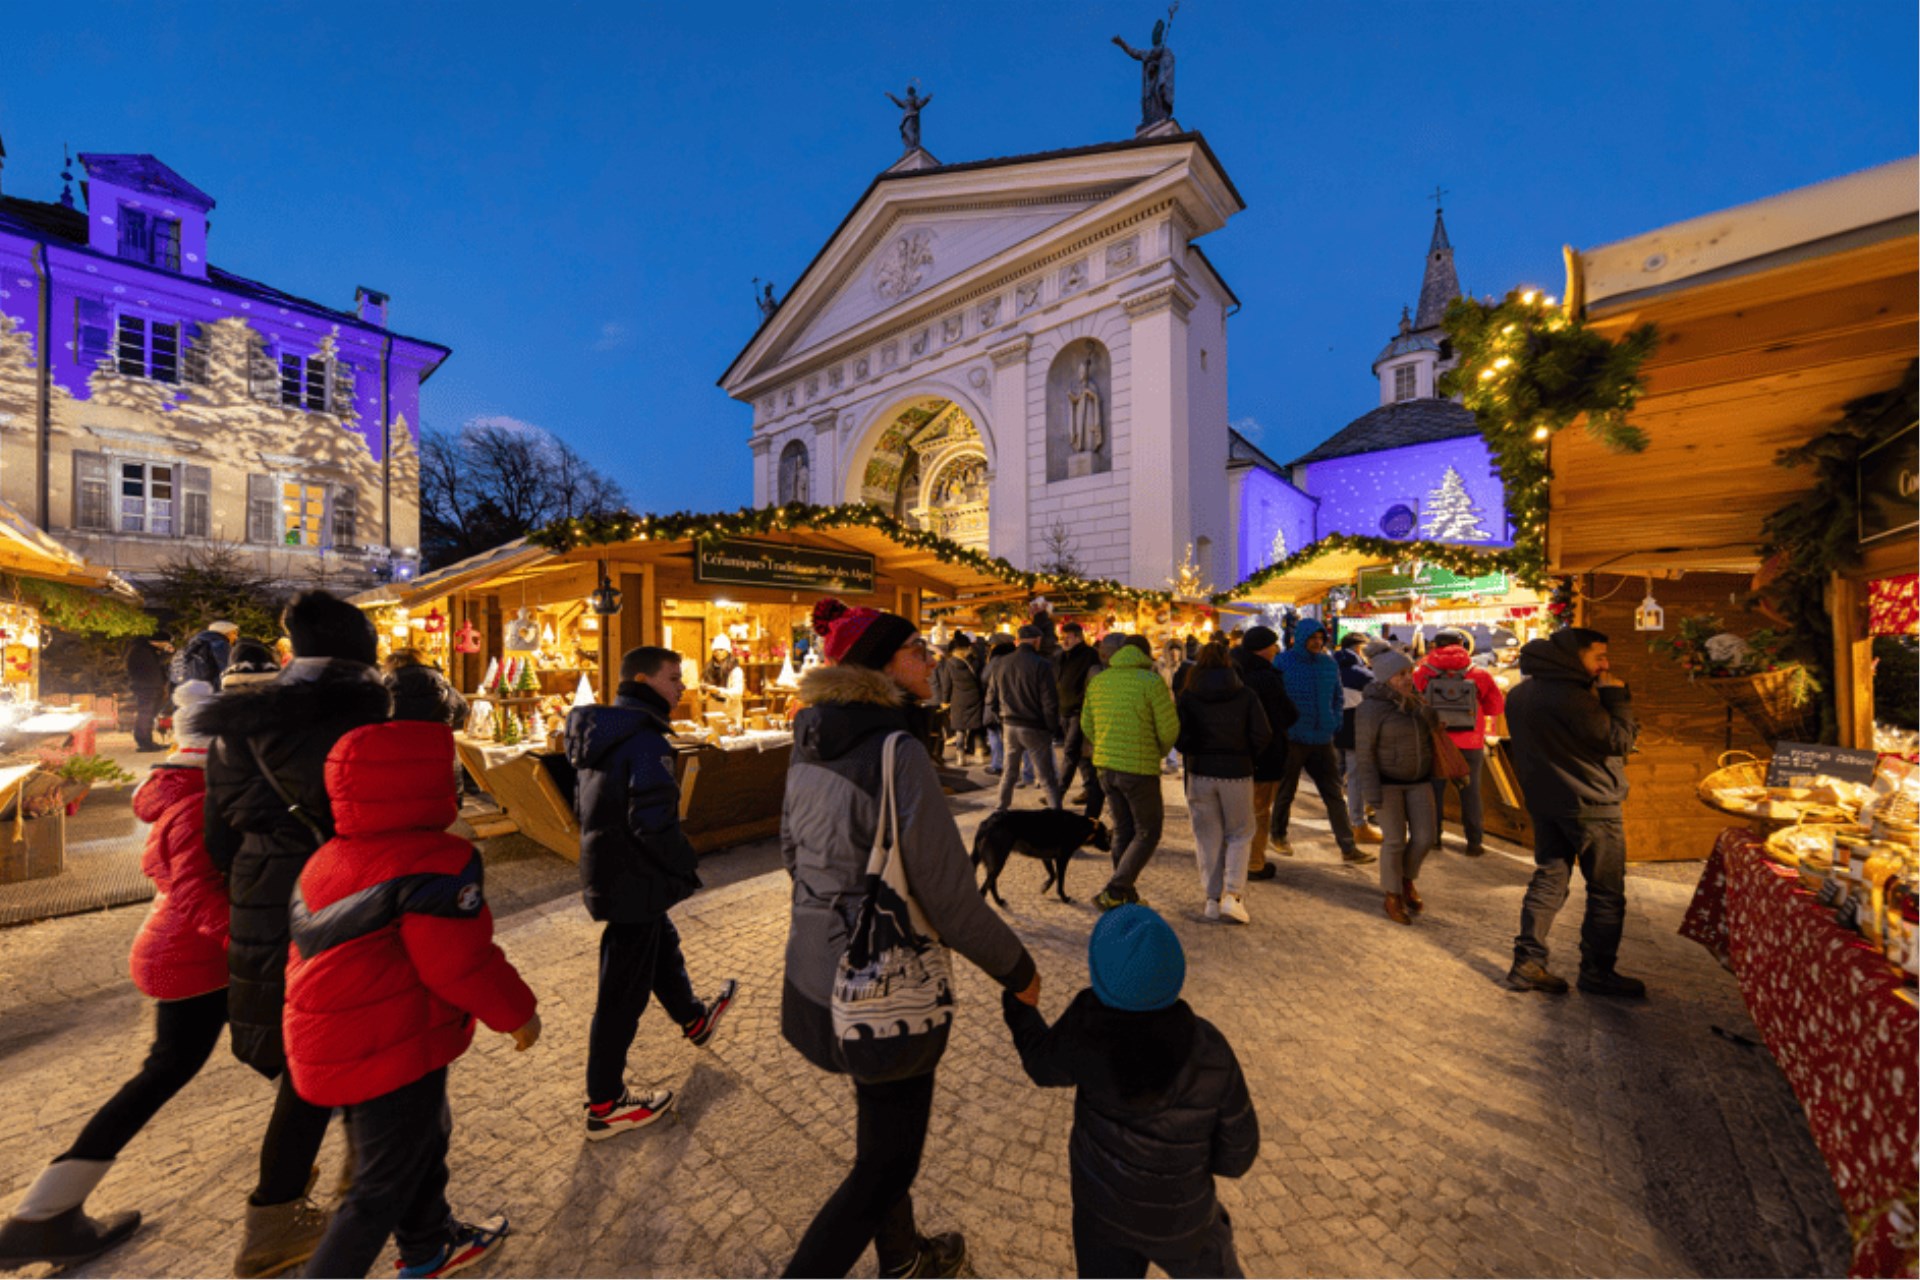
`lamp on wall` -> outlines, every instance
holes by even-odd
[[[601,617],[609,617],[619,613],[621,608],[621,592],[613,586],[607,574],[604,562],[600,566],[599,584],[589,598],[593,612]]]

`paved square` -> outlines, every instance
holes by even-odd
[[[1317,810],[1304,798],[1278,879],[1249,887],[1250,928],[1203,923],[1185,806],[1170,779],[1168,837],[1140,887],[1189,947],[1188,1000],[1227,1034],[1245,1067],[1263,1126],[1262,1154],[1248,1177],[1220,1185],[1251,1275],[1844,1275],[1846,1223],[1797,1105],[1767,1054],[1712,1033],[1754,1034],[1731,978],[1676,930],[1692,882],[1633,874],[1622,968],[1650,981],[1647,1003],[1515,994],[1500,985],[1530,863],[1498,852],[1470,861],[1451,847],[1426,864],[1427,916],[1409,929],[1382,917],[1372,869],[1341,868]],[[697,987],[738,975],[742,1000],[708,1050],[691,1049],[656,1011],[643,1020],[629,1078],[682,1088],[680,1120],[592,1146],[583,1141],[578,1108],[597,942],[567,863],[490,846],[489,882],[503,946],[541,996],[545,1038],[526,1055],[486,1031],[451,1073],[456,1126],[450,1195],[459,1213],[510,1212],[516,1229],[492,1275],[760,1275],[777,1273],[812,1214],[852,1160],[852,1092],[807,1066],[777,1035],[788,888],[772,848],[761,844],[710,858],[710,888],[676,911]],[[1071,1093],[1031,1088],[1011,1052],[990,981],[958,962],[961,1008],[915,1196],[924,1228],[965,1231],[976,1275],[1072,1275],[1066,1152]],[[125,953],[145,909],[132,907],[0,932],[0,1194],[7,1207],[144,1055],[152,1014],[126,979]],[[130,1148],[91,1202],[96,1209],[141,1208],[148,1223],[132,1242],[77,1275],[227,1275],[272,1090],[223,1051]],[[1042,868],[1019,858],[1001,880],[1011,922],[1038,956],[1051,1016],[1086,982],[1084,949],[1106,860],[1088,852],[1070,870],[1071,906],[1039,895]],[[1582,899],[1578,887],[1552,939],[1569,974]],[[967,835],[991,804],[983,793],[954,800]],[[340,1147],[336,1131],[322,1156],[328,1186]]]

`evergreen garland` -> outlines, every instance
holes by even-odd
[[[1555,433],[1584,416],[1587,432],[1612,453],[1641,452],[1648,444],[1645,434],[1625,420],[1646,387],[1641,367],[1658,342],[1654,325],[1641,325],[1614,342],[1531,290],[1510,292],[1498,305],[1456,297],[1443,319],[1459,363],[1440,380],[1441,394],[1456,395],[1474,413],[1502,480],[1508,513],[1514,527],[1513,568],[1522,584],[1544,586],[1547,567],[1545,532],[1551,474],[1547,445]]]
[[[156,629],[155,619],[134,605],[114,595],[30,577],[10,577],[9,583],[16,598],[32,606],[46,626],[71,633],[113,638],[151,635]]]
[[[1834,742],[1839,731],[1832,659],[1834,636],[1825,593],[1831,576],[1857,562],[1859,501],[1856,476],[1859,455],[1913,424],[1920,401],[1916,394],[1918,363],[1909,365],[1901,387],[1847,404],[1841,421],[1806,443],[1778,452],[1775,463],[1788,468],[1812,466],[1814,486],[1794,501],[1776,510],[1762,526],[1761,556],[1779,567],[1777,575],[1758,592],[1766,605],[1794,628],[1797,656],[1811,671],[1821,697],[1821,740]]]
[[[587,516],[561,520],[527,535],[530,543],[561,553],[576,547],[635,541],[677,541],[721,537],[752,537],[778,532],[861,527],[881,532],[900,545],[931,553],[942,563],[963,565],[1032,591],[1047,586],[1130,603],[1166,604],[1172,597],[1167,590],[1139,590],[1110,579],[1088,579],[1075,574],[1038,573],[1021,570],[1002,558],[992,557],[929,532],[911,528],[877,506],[861,502],[829,506],[790,503],[725,513],[644,515],[625,511],[606,516]]]
[[[1382,563],[1399,563],[1416,560],[1438,565],[1459,575],[1474,576],[1503,572],[1518,576],[1519,566],[1512,550],[1483,550],[1452,543],[1395,540],[1377,536],[1336,533],[1326,535],[1289,556],[1270,564],[1229,590],[1211,596],[1213,603],[1220,604],[1244,598],[1270,581],[1335,551],[1353,551],[1375,558]]]

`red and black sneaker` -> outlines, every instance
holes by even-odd
[[[589,1141],[603,1140],[622,1132],[650,1125],[671,1110],[675,1097],[672,1089],[659,1089],[644,1095],[637,1095],[628,1088],[619,1100],[603,1104],[586,1104],[586,1136]]]
[[[503,1215],[497,1215],[484,1223],[467,1223],[456,1220],[452,1225],[452,1238],[436,1256],[411,1266],[400,1259],[394,1261],[396,1276],[408,1280],[451,1276],[483,1260],[498,1250],[510,1232],[507,1218]]]
[[[683,1033],[690,1042],[697,1047],[704,1047],[711,1039],[721,1018],[731,1006],[735,999],[738,985],[737,980],[729,979],[721,987],[706,1003],[705,1012],[698,1018],[683,1027]]]

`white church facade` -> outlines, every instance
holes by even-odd
[[[1197,244],[1245,206],[1205,139],[1168,121],[1124,142],[947,166],[917,147],[874,182],[719,381],[729,395],[751,406],[754,503],[876,503],[905,521],[1034,569],[1069,551],[1081,572],[1147,587],[1164,585],[1190,550],[1203,576],[1225,585],[1237,575],[1239,518],[1230,503],[1227,322],[1238,301]]]

